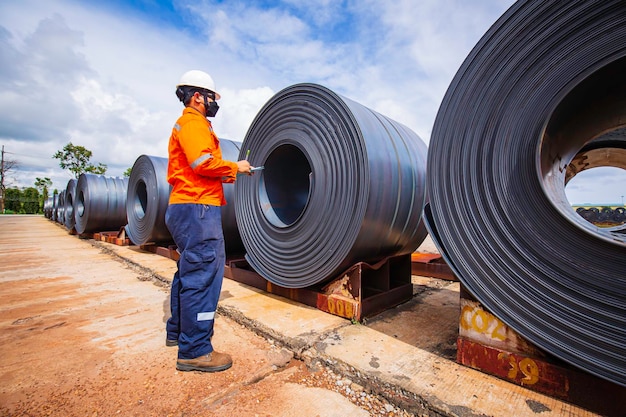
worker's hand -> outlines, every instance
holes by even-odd
[[[239,160],[241,161],[237,161],[238,173],[242,173],[244,174],[251,175],[251,170],[250,172],[251,167],[250,163],[246,160]]]

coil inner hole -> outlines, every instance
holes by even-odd
[[[262,210],[267,220],[274,226],[282,228],[292,225],[303,215],[308,204],[312,187],[312,172],[310,164],[305,154],[296,146],[287,144],[279,146],[271,152],[265,161],[259,182],[259,198]]]
[[[141,180],[137,182],[135,189],[134,200],[133,204],[134,212],[138,219],[143,219],[145,215],[147,206],[147,200],[148,200],[146,183]]]
[[[77,199],[76,209],[78,216],[82,217],[84,215],[85,207],[85,199],[84,194],[81,190],[78,195],[78,201]]]
[[[547,124],[541,143],[539,156],[542,185],[547,196],[562,214],[578,222],[586,220],[575,212],[565,192],[566,187],[576,176],[585,171],[594,178],[591,171],[602,172],[595,168],[611,168],[611,175],[623,176],[626,165],[626,76],[626,58],[621,58],[599,69],[575,86],[556,107]],[[617,190],[614,200],[619,200],[621,192]],[[598,181],[608,181],[604,178]]]
[[[66,202],[66,208],[65,206],[66,213],[66,217],[70,217],[69,218],[73,217],[73,200],[71,194],[68,194]]]

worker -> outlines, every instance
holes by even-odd
[[[192,70],[183,74],[176,88],[176,95],[185,107],[181,116],[176,122],[172,130],[168,148],[169,156],[167,177],[171,190],[165,220],[180,256],[171,286],[171,315],[166,324],[166,346],[178,346],[177,369],[181,371],[197,371],[214,372],[226,370],[233,365],[230,354],[217,352],[212,344],[215,316],[222,284],[225,262],[225,251],[220,207],[226,203],[222,183],[235,181],[238,173],[251,175],[251,166],[247,160],[233,161],[223,160],[219,141],[208,118],[216,115],[220,96],[210,75],[203,71]]]

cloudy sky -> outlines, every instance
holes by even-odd
[[[253,117],[271,96],[283,88],[299,82],[316,82],[412,128],[427,144],[440,102],[456,71],[478,40],[514,0],[398,0],[394,2],[321,0],[244,1],[182,0],[165,1],[151,0],[24,0],[0,2],[0,145],[4,145],[7,157],[20,164],[7,180],[7,185],[32,186],[36,177],[50,177],[54,188],[64,189],[72,174],[61,169],[52,155],[70,142],[93,151],[91,162],[107,164],[107,175],[119,176],[143,154],[167,157],[167,142],[172,126],[182,109],[173,92],[179,77],[188,69],[203,69],[212,75],[221,94],[221,108],[213,124],[219,137],[242,142]],[[615,175],[615,170],[593,169],[576,177],[568,186],[568,197],[572,203],[595,202],[620,202],[620,195],[626,194],[626,176]]]

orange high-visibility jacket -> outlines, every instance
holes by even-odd
[[[220,206],[226,204],[222,186],[222,182],[231,182],[235,181],[238,166],[235,162],[223,160],[218,138],[213,131],[211,123],[198,111],[190,107],[186,107],[174,126],[169,142],[169,155],[167,179],[172,188],[169,199],[169,204],[193,203]]]

